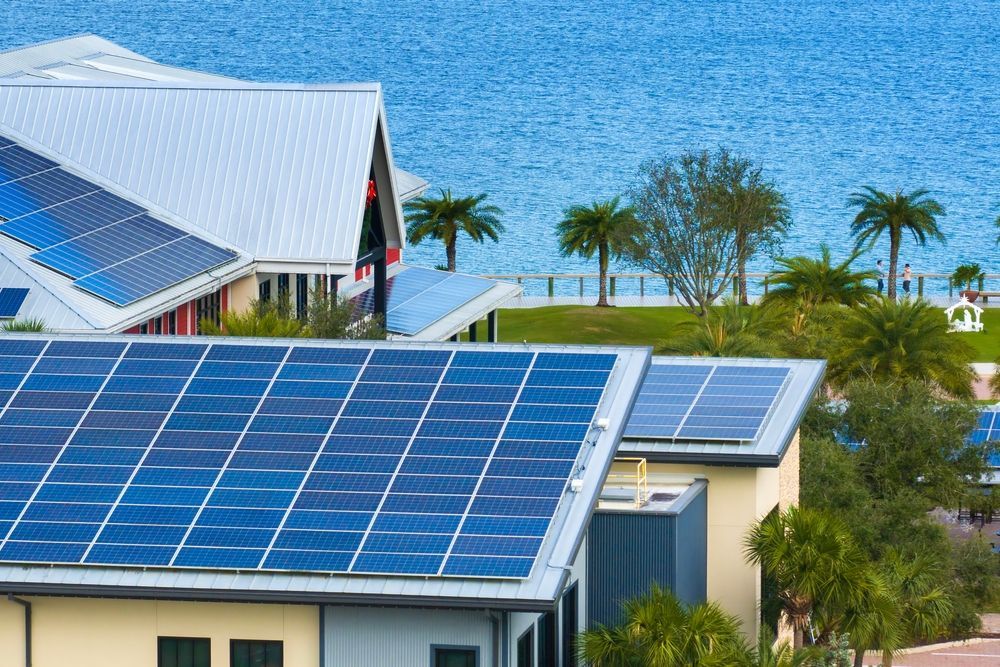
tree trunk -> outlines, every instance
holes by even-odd
[[[456,239],[453,239],[446,244],[447,263],[448,271],[451,272],[456,272]]]
[[[741,258],[738,263],[738,281],[739,303],[744,306],[749,305],[748,298],[746,267],[746,263],[744,259]]]
[[[607,283],[608,253],[608,248],[606,242],[599,243],[599,297],[596,305],[599,307],[606,307],[609,305],[607,299]]]
[[[882,662],[882,667],[892,667],[893,656],[891,651],[883,651]]]
[[[888,276],[887,296],[890,301],[895,301],[896,297],[896,277],[897,271],[899,250],[901,235],[899,231],[894,230],[890,230],[890,252]]]
[[[803,648],[804,644],[804,632],[802,628],[797,625],[793,626],[793,647],[795,650],[799,650]]]
[[[854,663],[854,667],[864,667],[864,662],[865,650],[859,647],[855,649]]]

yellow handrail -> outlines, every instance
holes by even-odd
[[[635,472],[621,473],[610,473],[607,478],[607,482],[616,481],[622,481],[628,483],[634,482],[635,486],[635,507],[638,509],[647,502],[648,497],[647,463],[645,458],[635,457],[620,457],[615,459],[615,462],[621,462],[625,463],[632,462],[636,463]]]

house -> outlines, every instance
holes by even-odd
[[[720,562],[730,563],[729,585],[753,590],[758,575],[741,566],[719,508],[742,521],[746,492],[766,505],[781,476],[795,471],[749,472],[735,485],[721,458],[704,465],[655,462],[680,444],[704,454],[790,458],[797,422],[822,363],[653,359],[645,348],[566,346],[27,334],[0,338],[0,588],[0,650],[14,666],[221,665],[555,666],[573,664],[573,636],[588,625],[616,622],[620,603],[658,581],[693,603],[718,590]],[[624,434],[641,426],[665,431],[676,406],[687,402],[676,429],[647,446],[649,459],[618,449]],[[716,399],[737,393],[768,403],[762,412]],[[719,439],[729,422],[705,423],[700,416],[708,407],[743,430]],[[723,600],[732,609],[742,598]]]
[[[284,294],[303,316],[312,290],[335,291],[384,316],[388,332],[425,341],[451,338],[488,316],[489,339],[496,340],[496,308],[520,291],[519,286],[403,265],[405,230],[401,204],[425,191],[427,182],[394,166],[381,88],[378,84],[297,85],[252,83],[160,64],[91,34],[0,53],[0,287],[28,290],[15,316],[43,319],[51,329],[64,332],[196,334],[202,319],[218,320],[220,311],[243,311],[253,299],[267,300]]]

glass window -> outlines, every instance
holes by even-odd
[[[231,640],[231,667],[283,667],[283,641],[237,640]]]
[[[168,334],[172,335],[176,335],[177,331],[177,310],[171,310],[168,315]]]
[[[149,333],[149,331],[148,322],[144,322],[138,325],[138,333],[141,334],[145,334]]]
[[[162,334],[163,324],[163,316],[158,316],[153,320],[154,328],[153,334]]]
[[[575,583],[564,594],[562,600],[562,661],[563,667],[577,667],[577,661],[575,651],[575,637],[578,630],[578,589]]]
[[[517,647],[517,667],[533,667],[534,663],[534,635],[533,628],[529,628],[518,640]]]
[[[557,618],[555,612],[547,612],[539,617],[538,626],[538,667],[557,667],[556,642]]]
[[[204,638],[158,637],[158,667],[210,667],[210,639]]]
[[[201,333],[201,321],[204,319],[214,322],[216,326],[220,326],[220,303],[221,293],[217,291],[213,293],[197,299],[195,308],[196,312],[196,329],[197,333]]]
[[[288,295],[290,291],[289,289],[290,283],[289,274],[283,273],[278,275],[277,279],[278,287],[278,292],[279,296],[284,296]]]
[[[259,284],[259,302],[266,302],[270,300],[271,296],[271,283],[269,278],[260,283]]]
[[[308,288],[308,274],[296,274],[296,315],[298,319],[306,319],[307,315],[309,286]]]
[[[434,647],[432,650],[433,658],[432,667],[478,667],[477,655],[478,653],[477,649],[473,647]]]

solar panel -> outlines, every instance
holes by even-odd
[[[0,151],[0,224],[0,232],[37,249],[31,257],[34,261],[74,279],[75,286],[118,305],[123,306],[237,258],[236,254],[190,235],[152,216],[148,211],[58,167],[55,163],[9,141]]]
[[[468,577],[524,578],[528,577],[575,468],[617,359],[617,354],[323,346],[247,345],[227,343],[0,339],[0,561]]]
[[[754,441],[783,386],[789,371],[787,367],[707,364],[653,364],[647,373],[625,431],[625,437],[670,440]]]
[[[12,318],[16,317],[19,310],[26,298],[29,291],[27,288],[0,288],[0,318]]]
[[[975,444],[979,444],[990,441],[1000,441],[1000,419],[996,419],[1000,411],[990,410],[980,411],[978,418],[976,427],[970,435],[969,442]]]
[[[457,308],[487,291],[493,286],[493,282],[482,278],[415,267],[407,267],[387,280],[386,330],[398,334],[415,335]],[[367,315],[374,313],[374,291],[370,288],[352,299],[357,313]]]

